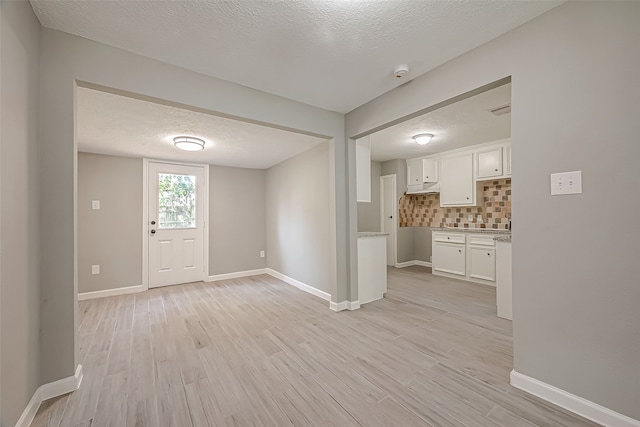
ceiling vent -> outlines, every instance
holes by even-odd
[[[488,111],[496,116],[500,116],[511,113],[511,106],[510,104],[506,104],[489,110]]]

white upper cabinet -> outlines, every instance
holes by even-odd
[[[408,179],[407,186],[421,185],[423,182],[423,176],[422,159],[411,159],[407,160],[407,169],[408,167],[407,174]]]
[[[422,159],[422,167],[423,183],[435,183],[439,181],[438,172],[438,161],[433,159]]]
[[[505,150],[504,155],[504,163],[505,175],[507,176],[511,176],[511,148],[510,146],[506,146],[504,150]]]
[[[492,179],[503,175],[503,150],[501,146],[487,151],[481,151],[476,154],[476,166],[477,174],[476,179],[479,180]]]
[[[476,186],[473,172],[474,172],[473,161],[474,157],[472,153],[455,157],[442,159],[440,173],[440,206],[474,206],[476,203]]]

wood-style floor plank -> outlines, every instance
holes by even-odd
[[[424,267],[389,269],[386,299],[364,305],[359,311],[333,313],[324,301],[266,275],[208,283],[194,283],[155,289],[139,294],[79,302],[78,345],[85,376],[79,391],[42,403],[32,427],[115,426],[119,427],[308,426],[420,426],[490,427],[497,426],[592,426],[597,425],[509,386],[509,374],[513,366],[511,322],[496,317],[495,288],[434,276]]]

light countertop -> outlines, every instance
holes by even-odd
[[[377,237],[384,237],[389,235],[389,233],[385,232],[358,232],[357,235],[358,238]]]
[[[511,243],[511,234],[508,235],[498,236],[493,239],[497,242],[502,242]]]
[[[506,235],[510,235],[512,231],[505,229],[498,229],[476,228],[472,228],[450,227],[431,227],[432,231],[455,232],[474,233],[495,234]]]

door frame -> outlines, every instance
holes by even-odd
[[[396,206],[397,190],[397,174],[390,174],[386,175],[380,176],[380,225],[381,231],[384,231],[384,204],[385,200],[384,187],[384,179],[391,179],[393,184],[392,187],[392,192],[391,196],[395,206]],[[393,266],[396,267],[398,263],[397,252],[398,219],[399,211],[394,209],[393,223],[392,244],[394,253],[393,256]]]
[[[209,275],[209,233],[208,229],[209,215],[209,164],[202,164],[181,162],[143,158],[143,198],[142,221],[142,282],[143,290],[149,290],[149,243],[148,238],[149,234],[148,213],[149,192],[148,191],[148,173],[149,163],[158,163],[196,167],[202,167],[204,174],[204,185],[202,198],[204,204],[203,208],[204,213],[203,224],[203,254],[204,276],[203,280],[207,282]]]

